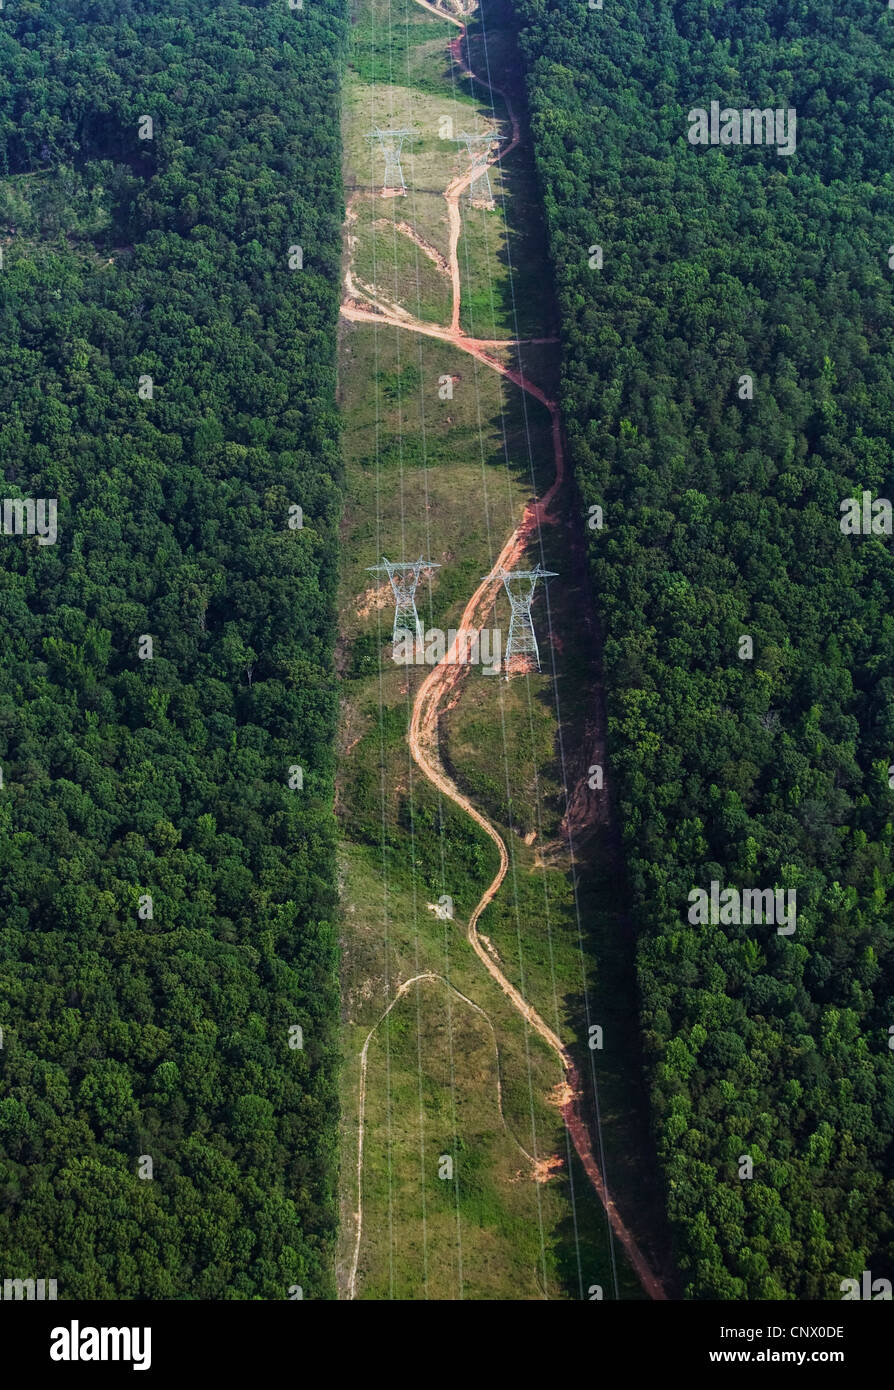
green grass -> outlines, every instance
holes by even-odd
[[[413,695],[427,671],[396,666],[389,656],[393,603],[367,567],[381,558],[422,555],[442,565],[416,595],[424,625],[450,628],[518,521],[529,498],[552,482],[554,464],[547,411],[489,368],[452,346],[392,326],[342,323],[339,376],[345,470],[338,660],[343,682],[338,809],[342,831],[342,1224],[338,1277],[344,1289],[355,1237],[359,1054],[400,983],[425,971],[447,978],[415,984],[378,1027],[370,1043],[358,1298],[584,1298],[594,1282],[613,1297],[606,1215],[570,1149],[554,1095],[562,1067],[487,973],[465,938],[467,918],[497,869],[497,850],[473,822],[433,789],[411,759],[405,738]],[[505,681],[472,670],[441,725],[441,754],[455,779],[496,823],[510,848],[511,873],[480,924],[505,972],[575,1051],[585,1079],[591,1066],[582,1000],[584,980],[607,1040],[598,1060],[600,1093],[613,1126],[610,1170],[633,1200],[634,1226],[647,1211],[637,1188],[652,1178],[624,1149],[643,1142],[634,1095],[638,1070],[634,989],[607,839],[596,837],[577,864],[586,939],[582,953],[569,859],[558,834],[562,804],[555,694],[558,689],[572,777],[582,772],[590,756],[592,652],[576,642],[580,597],[570,564],[565,526],[544,531],[545,559],[561,576],[552,602],[558,685],[553,687],[551,650],[544,634],[544,675]],[[347,181],[373,183],[376,170],[363,136],[373,123],[412,126],[420,134],[403,166],[411,188],[406,198],[386,200],[362,193],[354,202],[355,274],[419,318],[448,322],[446,278],[389,223],[403,220],[444,253],[448,228],[441,190],[464,166],[465,155],[438,136],[438,121],[450,115],[457,129],[491,119],[481,88],[451,83],[444,47],[455,30],[417,8],[364,1],[359,8],[344,111]],[[502,202],[495,212],[464,211],[460,253],[465,327],[479,336],[507,338],[515,333]],[[514,229],[509,241],[522,334],[543,334],[543,253],[529,170],[520,151],[493,175]],[[532,380],[554,389],[556,348],[525,346],[520,353]],[[560,1160],[549,1182],[536,1184],[518,1142],[538,1157]],[[618,1258],[621,1297],[643,1296],[624,1261]],[[492,71],[506,57],[499,30],[488,30]],[[444,893],[453,897],[455,919],[443,921],[430,909]],[[508,603],[499,598],[492,623],[508,633]],[[438,1177],[441,1155],[454,1159],[455,1181]],[[389,56],[380,44],[390,21],[396,42]],[[546,634],[543,597],[534,608],[539,633]],[[438,397],[444,376],[453,378],[452,400]],[[495,355],[513,365],[520,354],[508,348]],[[496,1038],[504,1117],[498,1109]],[[473,999],[490,1023],[453,991]]]
[[[351,227],[355,239],[353,269],[358,286],[376,287],[385,298],[396,303],[418,318],[438,324],[450,319],[451,289],[449,275],[438,267],[399,227],[400,222],[409,225],[403,199],[360,202],[357,211],[357,220]]]
[[[380,581],[364,572],[384,555],[422,555],[443,566],[421,590],[418,607],[426,625],[446,628],[457,623],[467,599],[495,559],[504,540],[518,522],[531,492],[529,442],[542,483],[553,475],[547,412],[535,401],[528,401],[527,422],[521,408],[520,391],[460,349],[383,324],[382,328],[349,324],[342,329],[340,385],[344,453],[350,476],[342,528],[344,599],[340,631],[345,641],[378,628],[375,613],[357,617]],[[454,379],[452,400],[439,400],[439,381],[444,375]]]
[[[408,994],[380,1030],[368,1075],[372,1141],[367,1155],[371,1176],[365,1188],[369,1236],[363,1251],[362,1267],[368,1264],[372,1276],[363,1285],[368,1298],[529,1299],[559,1295],[569,1282],[565,1271],[561,1219],[568,1197],[565,1180],[538,1186],[526,1178],[527,1162],[502,1123],[497,1100],[497,1063],[493,1036],[485,1021],[439,981],[423,982]],[[605,1268],[598,1225],[578,1242],[582,1264],[589,1269]],[[541,1110],[538,1118],[541,1143],[548,1136],[551,1148],[561,1145],[561,1125]],[[409,1235],[393,1256],[390,1237],[399,1229]],[[529,1116],[519,1136],[531,1144]],[[452,1160],[452,1178],[444,1158]]]
[[[418,90],[440,96],[449,82],[449,63],[446,48],[457,32],[456,26],[428,14],[409,0],[377,0],[357,6],[357,17],[352,32],[351,67],[359,81],[372,85],[387,86],[394,82],[406,82]]]

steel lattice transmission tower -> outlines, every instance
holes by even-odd
[[[538,579],[546,579],[557,576],[556,572],[545,571],[539,564],[532,570],[518,570],[510,571],[500,568],[499,573],[511,605],[511,615],[509,632],[505,650],[504,666],[508,674],[511,657],[521,655],[532,655],[538,672],[540,668],[539,650],[531,616],[531,608]]]
[[[395,600],[395,613],[392,640],[396,642],[400,631],[409,633],[417,643],[424,640],[423,628],[416,609],[415,593],[422,570],[435,570],[441,565],[424,561],[422,557],[414,562],[392,562],[383,556],[380,564],[374,567],[368,567],[368,572],[388,574]]]
[[[385,170],[383,188],[383,193],[393,189],[398,189],[402,192],[407,191],[400,161],[401,152],[405,140],[415,135],[415,131],[408,129],[381,129],[377,127],[367,133],[366,138],[379,144],[385,158]]]
[[[471,135],[462,131],[456,138],[457,142],[465,144],[470,158],[475,164],[483,158],[485,162],[472,179],[467,192],[467,202],[471,203],[477,199],[485,201],[489,209],[493,209],[494,203],[486,159],[491,147],[500,142],[491,134],[479,134]],[[478,153],[475,148],[483,145],[485,147]]]

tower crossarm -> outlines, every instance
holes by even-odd
[[[546,571],[539,564],[533,569],[508,571],[500,567],[496,573],[501,579],[510,603],[511,613],[509,633],[505,651],[507,673],[512,656],[529,655],[533,658],[536,668],[540,669],[539,651],[531,615],[531,608],[538,579],[557,577],[557,572]]]
[[[408,632],[418,640],[422,638],[422,627],[415,604],[415,594],[419,579],[423,571],[436,569],[441,567],[438,563],[425,561],[421,555],[416,561],[391,561],[383,556],[379,565],[368,567],[368,573],[387,573],[395,599],[395,615],[392,640],[397,640],[398,632]]]
[[[463,131],[458,134],[455,138],[458,143],[465,143],[471,154],[473,151],[473,147],[477,145],[483,145],[489,147],[500,141],[500,136],[492,132],[470,134]]]

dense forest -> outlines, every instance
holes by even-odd
[[[563,408],[583,508],[604,507],[604,526],[590,531],[592,566],[604,637],[612,780],[630,879],[655,1130],[686,1293],[691,1298],[841,1298],[841,1280],[864,1270],[891,1279],[894,1262],[894,914],[891,907],[894,758],[894,562],[889,533],[844,534],[840,506],[850,497],[894,498],[891,431],[894,418],[894,179],[894,16],[880,0],[755,0],[747,5],[657,0],[592,8],[562,0],[517,0],[533,131],[563,325]],[[689,111],[776,107],[797,112],[797,148],[691,144]],[[690,921],[690,893],[720,887],[796,890],[797,927],[786,936],[772,926]]]
[[[56,499],[56,543],[29,534],[0,534],[0,1276],[56,1278],[61,1298],[247,1299],[331,1296],[335,1185],[337,987],[332,796],[336,696],[331,662],[339,491],[334,342],[342,202],[337,108],[347,27],[342,0],[308,4],[118,0],[25,0],[5,8],[0,26],[0,457],[6,499]]]

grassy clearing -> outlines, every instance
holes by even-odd
[[[400,201],[403,207],[410,205],[412,194],[431,194],[440,197],[444,188],[466,165],[455,142],[442,136],[444,119],[452,119],[455,128],[467,121],[483,120],[483,109],[470,98],[441,98],[401,85],[398,77],[393,87],[351,83],[346,89],[344,106],[347,118],[345,142],[345,160],[351,175],[349,181],[380,189],[383,183],[384,161],[382,153],[367,136],[372,129],[408,129],[412,134],[406,138],[401,157],[408,193]]]
[[[390,1002],[398,981],[429,970],[445,977],[489,1014],[494,1029],[440,980],[415,984],[376,1031],[369,1049],[364,1178],[364,1222],[358,1269],[358,1297],[458,1298],[461,1259],[464,1298],[583,1297],[590,1282],[603,1283],[610,1297],[610,1262],[604,1216],[573,1160],[569,1178],[568,1148],[559,1113],[549,1098],[561,1075],[555,1058],[535,1035],[527,1034],[516,1013],[484,974],[455,923],[437,922],[390,836],[385,858],[370,847],[347,846],[344,864],[346,930],[343,967],[347,1072],[343,1098],[344,1214],[341,1277],[345,1277],[353,1251],[357,1117],[357,1059],[366,1036]],[[539,1159],[556,1155],[563,1164],[547,1184],[536,1184],[518,1143]],[[495,1035],[498,1045],[505,1125],[497,1103]],[[454,1183],[440,1176],[444,1154],[454,1160]],[[636,1283],[622,1271],[623,1296],[637,1297]],[[416,848],[425,846],[424,825]]]
[[[458,138],[462,133],[499,137],[508,144],[510,129],[505,101],[460,75],[445,49],[458,30],[425,12],[411,0],[371,0],[358,8],[353,36],[350,80],[346,86],[344,134],[346,183],[350,189],[373,190],[382,186],[385,166],[383,154],[365,137],[372,128],[411,130],[405,143],[401,161],[408,192],[404,197],[384,199],[366,192],[374,211],[358,217],[358,275],[369,283],[373,256],[364,223],[385,216],[410,223],[425,240],[447,255],[446,206],[440,194],[450,181],[469,168],[468,153]],[[459,250],[463,331],[477,337],[539,336],[552,331],[552,322],[544,322],[544,300],[541,291],[545,242],[531,166],[520,148],[488,171],[496,207],[489,211],[461,203],[462,229]],[[423,319],[437,319],[438,294],[431,294],[431,270],[422,265],[419,284],[406,262],[407,247],[389,248],[377,238],[376,261],[381,291]],[[507,61],[504,37],[497,30],[488,35],[487,57],[480,42],[473,42],[477,71],[497,73]]]
[[[340,403],[344,424],[343,446],[350,477],[342,528],[344,596],[340,627],[343,646],[362,634],[361,660],[377,630],[374,615],[368,612],[370,592],[380,581],[364,572],[384,554],[392,558],[422,555],[443,566],[417,595],[420,614],[427,626],[448,627],[459,619],[464,604],[522,514],[525,502],[532,496],[531,461],[538,488],[552,473],[548,413],[530,398],[524,413],[519,390],[468,354],[453,346],[384,325],[345,325],[341,341]],[[446,376],[452,380],[453,399],[439,399],[439,382]]]
[[[436,323],[449,320],[451,301],[451,284],[449,275],[406,234],[405,227],[416,223],[407,222],[403,199],[391,200],[364,200],[358,203],[352,233],[355,239],[353,266],[355,280],[359,287],[376,287],[389,300],[400,305],[418,318]]]
[[[492,1033],[485,1020],[438,980],[416,985],[382,1026],[370,1067],[370,1132],[374,1137],[368,1155],[371,1176],[364,1193],[370,1219],[362,1257],[372,1273],[364,1286],[364,1297],[528,1299],[556,1296],[568,1281],[561,1221],[568,1203],[568,1179],[544,1185],[530,1181],[528,1161],[502,1123],[497,1098],[497,1059]],[[599,1231],[586,1231],[578,1242],[582,1272],[599,1266]],[[560,1126],[538,1113],[539,1135],[561,1144]],[[408,1234],[394,1257],[391,1238],[396,1228]]]
[[[560,1064],[491,980],[465,938],[468,916],[497,868],[497,851],[471,820],[438,795],[411,761],[406,739],[411,702],[426,669],[397,667],[391,659],[392,600],[365,568],[379,559],[424,556],[442,565],[416,595],[425,626],[455,627],[466,601],[522,515],[526,501],[554,476],[548,412],[485,365],[453,346],[390,326],[343,323],[340,341],[340,393],[346,478],[338,658],[343,684],[338,809],[342,827],[343,1003],[341,1288],[345,1287],[355,1239],[359,1056],[370,1029],[363,1191],[364,1213],[357,1290],[358,1298],[586,1298],[592,1283],[614,1296],[606,1217],[569,1146],[553,1092],[561,1078]],[[507,682],[472,669],[441,727],[441,755],[458,782],[497,824],[510,848],[512,872],[481,924],[504,970],[574,1050],[588,1075],[587,1022],[604,1022],[609,1044],[598,1058],[600,1092],[615,1129],[609,1154],[617,1163],[626,1144],[640,1141],[628,1099],[636,1067],[632,983],[606,842],[596,839],[576,867],[585,934],[582,948],[569,857],[561,847],[562,771],[558,755],[557,691],[571,778],[581,775],[590,754],[592,654],[572,641],[578,600],[563,527],[544,535],[544,559],[562,575],[562,588],[549,596],[552,643],[543,595],[534,609],[544,655],[544,674]],[[391,223],[405,220],[428,243],[446,253],[446,206],[437,193],[464,166],[455,147],[438,136],[440,118],[456,118],[455,130],[492,119],[481,89],[452,81],[444,46],[456,31],[415,6],[362,1],[344,111],[348,180],[369,185],[377,174],[362,134],[374,123],[412,126],[419,134],[404,165],[410,193],[392,201],[361,193],[355,201],[354,273],[418,317],[443,324],[450,317],[443,276]],[[512,255],[521,334],[543,334],[539,231],[522,151],[494,174],[497,211],[464,210],[460,254],[465,328],[482,337],[509,337],[516,331],[506,252]],[[496,352],[552,391],[556,372],[555,347],[527,345]],[[556,1160],[550,1181],[537,1183],[518,1143],[539,1160]],[[415,984],[379,1025],[400,984],[425,971],[444,977]],[[640,1297],[639,1287],[618,1255],[621,1297]],[[505,57],[501,33],[491,24],[488,34],[491,69]],[[492,624],[508,633],[508,602],[500,598]],[[444,894],[453,900],[453,920],[432,911]],[[511,224],[527,228],[506,238],[502,194]],[[454,1179],[441,1176],[445,1155],[454,1162]],[[646,1176],[625,1161],[625,1172],[641,1182]],[[589,1021],[583,1005],[585,981],[592,1008]]]
[[[345,516],[340,658],[345,676],[339,810],[345,835],[343,992],[345,997],[344,1270],[354,1229],[351,1210],[356,1142],[357,1060],[367,1032],[385,1010],[399,982],[426,970],[446,976],[491,1016],[501,1049],[506,1121],[531,1153],[560,1156],[565,1166],[544,1188],[535,1185],[498,1119],[493,1068],[472,1060],[472,1042],[454,1048],[459,1172],[475,1174],[476,1203],[460,1201],[459,1234],[455,1209],[441,1212],[445,1189],[429,1159],[450,1151],[440,1137],[444,1100],[443,1049],[425,1044],[392,1053],[387,1038],[401,1019],[417,1019],[414,996],[402,1000],[370,1049],[364,1239],[361,1249],[359,1296],[423,1297],[427,1269],[429,1297],[458,1297],[461,1242],[464,1297],[578,1296],[576,1247],[571,1259],[567,1146],[560,1117],[547,1098],[560,1078],[558,1064],[490,981],[465,941],[463,923],[497,867],[496,851],[465,815],[437,797],[410,760],[405,737],[412,696],[425,670],[400,668],[390,661],[391,603],[375,608],[365,566],[376,561],[378,540],[385,553],[425,554],[444,563],[418,604],[427,624],[455,625],[470,591],[490,566],[493,550],[517,523],[530,491],[524,469],[506,472],[501,415],[518,391],[459,351],[448,349],[447,368],[466,380],[470,367],[480,373],[479,393],[457,391],[449,405],[424,387],[444,360],[444,345],[390,329],[362,325],[343,330],[341,380],[348,482]],[[532,805],[535,776],[554,761],[555,723],[544,706],[536,711],[536,738],[526,746],[524,681],[507,684],[473,670],[445,727],[445,760],[455,764],[461,782],[502,764],[498,701],[506,708],[510,768],[524,770],[518,798]],[[501,911],[523,943],[520,964],[531,997],[550,1007],[553,988],[541,969],[542,886],[534,868],[536,849],[518,843],[523,865]],[[609,1259],[602,1212],[584,1183],[576,1192],[579,1225],[590,1232],[580,1257],[590,1282],[609,1283]],[[419,1027],[432,1028],[444,1017],[443,986],[419,986]],[[579,992],[580,966],[569,947],[559,958],[562,997]],[[444,892],[454,899],[455,922],[446,927],[430,909]],[[408,443],[418,440],[424,415],[427,465],[408,458]],[[421,1203],[442,1214],[421,1235]],[[505,812],[498,782],[495,795],[480,797],[487,809]],[[541,412],[539,448],[548,457],[546,412]],[[378,385],[379,466],[376,470],[376,409],[374,379]],[[468,1029],[490,1030],[473,1014]],[[449,720],[464,719],[456,739]],[[536,1234],[537,1258],[531,1256],[531,1231]],[[566,875],[551,870],[564,892]]]
[[[396,82],[403,82],[419,91],[441,97],[450,84],[450,63],[446,52],[448,44],[458,32],[455,25],[439,20],[408,0],[375,0],[356,5],[352,35],[351,68],[358,84],[386,88]]]

